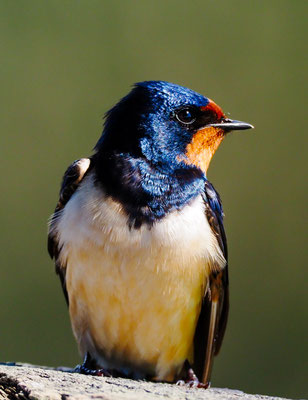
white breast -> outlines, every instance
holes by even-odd
[[[140,229],[129,229],[127,222],[128,218],[125,214],[120,204],[105,196],[101,189],[93,184],[93,174],[87,176],[79,189],[65,207],[56,226],[60,241],[60,246],[65,246],[70,243],[79,246],[88,241],[105,247],[107,252],[118,251],[120,246],[122,251],[135,252],[137,248],[149,249],[164,248],[171,252],[173,256],[184,261],[190,258],[196,258],[200,257],[220,266],[224,266],[225,260],[205,216],[204,204],[200,195],[191,204],[187,205],[180,211],[174,211],[157,223],[150,229],[146,225],[142,225]],[[66,257],[64,247],[62,256]]]

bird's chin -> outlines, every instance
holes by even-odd
[[[216,151],[224,138],[227,132],[219,127],[206,126],[198,131],[194,134],[190,143],[186,146],[186,150],[185,154],[180,161],[184,161],[187,165],[192,165],[202,170],[203,173],[206,174],[208,168],[211,160]]]

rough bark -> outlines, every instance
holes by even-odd
[[[7,400],[18,399],[31,400],[88,400],[92,399],[111,400],[156,400],[160,399],[189,400],[239,400],[243,399],[252,400],[262,399],[267,400],[277,400],[281,398],[258,395],[250,395],[237,390],[212,388],[207,390],[201,389],[194,389],[168,384],[129,380],[126,379],[88,376],[66,372],[44,367],[38,367],[24,364],[14,365],[5,364],[0,366],[0,400]]]

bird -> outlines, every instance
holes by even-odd
[[[251,129],[252,125],[241,121],[231,120],[213,100],[185,87],[164,81],[146,81],[135,84],[129,93],[106,113],[103,131],[91,156],[77,160],[70,165],[64,175],[57,205],[49,221],[48,250],[60,279],[68,307],[73,333],[84,361],[76,368],[76,372],[108,376],[116,376],[174,383],[203,388],[209,387],[214,356],[219,353],[228,320],[229,296],[227,243],[223,222],[224,215],[219,195],[207,178],[207,171],[213,155],[229,131]]]

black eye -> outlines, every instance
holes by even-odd
[[[196,120],[196,116],[195,112],[191,109],[187,108],[183,108],[185,109],[182,109],[176,113],[176,117],[178,121],[184,124],[191,124]]]

